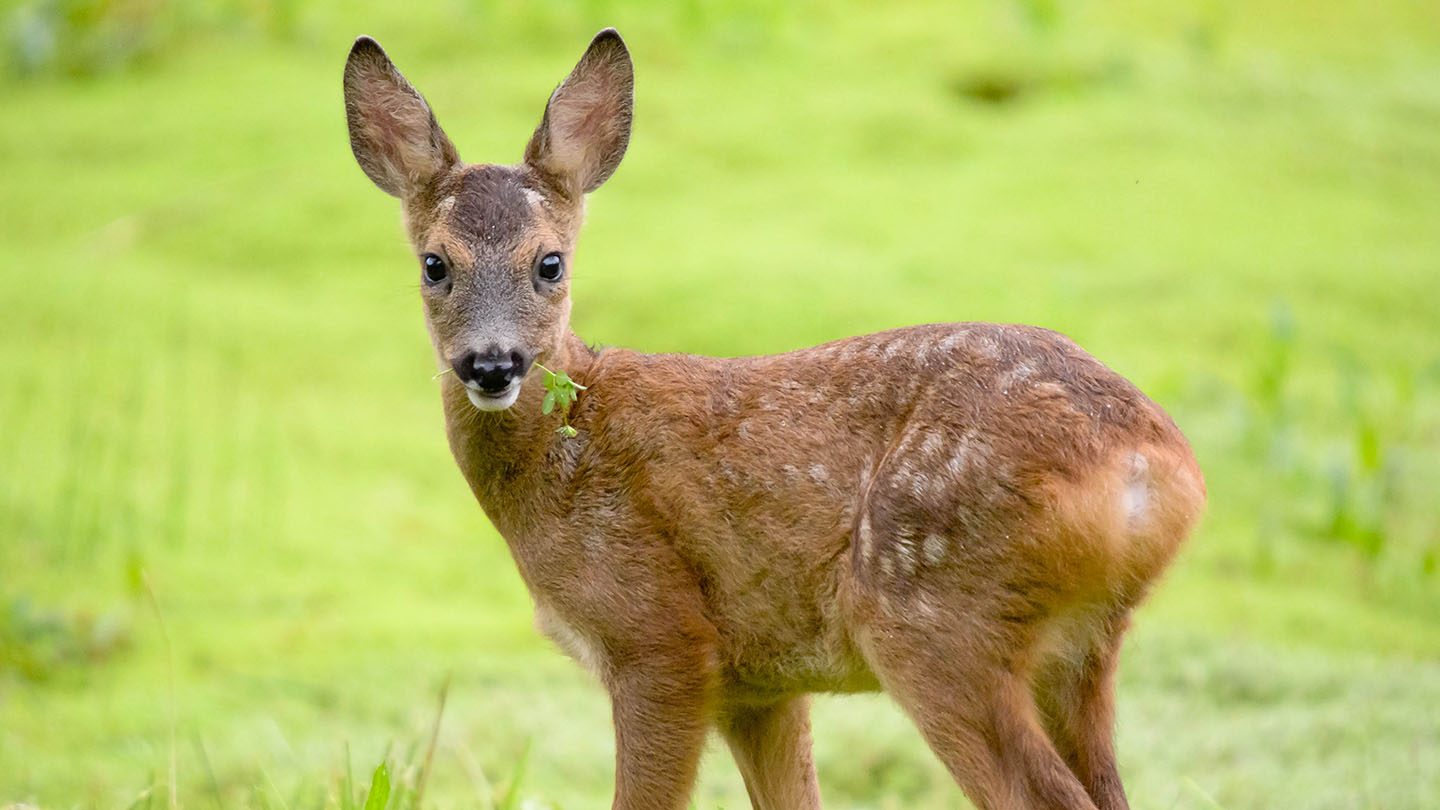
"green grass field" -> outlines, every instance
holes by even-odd
[[[516,161],[550,91],[602,25],[619,26],[637,60],[637,125],[625,165],[591,201],[574,284],[574,327],[587,341],[723,355],[773,352],[902,324],[946,320],[1027,322],[1064,330],[1167,407],[1192,439],[1208,477],[1212,508],[1201,530],[1138,619],[1122,667],[1117,737],[1132,804],[1139,808],[1432,808],[1440,806],[1440,51],[1440,6],[1429,0],[1144,3],[896,2],[851,8],[826,3],[690,2],[653,10],[638,2],[434,3],[419,10],[373,1],[353,4],[227,3],[158,18],[152,48],[130,65],[75,78],[61,69],[0,81],[0,806],[166,808],[172,762],[181,807],[345,808],[387,755],[397,784],[415,785],[443,681],[451,685],[425,799],[427,807],[601,807],[609,802],[613,745],[604,693],[530,628],[530,603],[505,550],[450,461],[399,206],[372,187],[349,156],[340,97],[340,67],[354,35],[374,34],[429,99],[467,160]],[[822,791],[829,808],[946,808],[964,801],[914,731],[883,696],[818,699],[814,726]],[[717,743],[706,761],[696,808],[748,807],[734,766]],[[25,35],[12,8],[0,20],[11,39]]]

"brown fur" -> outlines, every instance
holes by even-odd
[[[508,410],[478,411],[454,374],[442,378],[450,448],[478,501],[504,537],[536,602],[538,625],[600,678],[612,696],[617,740],[616,808],[668,810],[685,806],[708,729],[717,725],[732,749],[756,809],[817,808],[820,802],[809,750],[808,692],[887,689],[981,808],[1126,808],[1111,743],[1114,670],[1127,617],[1191,530],[1204,503],[1204,482],[1183,435],[1157,405],[1060,334],[1030,327],[969,323],[922,326],[851,338],[783,355],[729,359],[589,349],[568,330],[568,286],[535,283],[530,268],[543,251],[573,256],[584,196],[613,172],[628,140],[633,79],[619,36],[603,31],[568,79],[558,87],[519,167],[461,164],[421,100],[368,39],[353,51],[345,88],[355,151],[368,175],[406,155],[404,213],[415,250],[445,255],[454,283],[425,293],[427,322],[442,363],[498,335],[587,386],[568,415],[577,437],[556,434],[561,416],[541,414],[542,375],[530,374]],[[363,111],[386,108],[377,130]]]

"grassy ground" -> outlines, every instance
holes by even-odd
[[[972,319],[1036,323],[1064,330],[1165,404],[1192,438],[1210,480],[1212,513],[1169,579],[1139,617],[1122,671],[1117,744],[1136,808],[1429,808],[1440,804],[1440,331],[1440,8],[1429,2],[1094,4],[893,2],[865,11],[811,3],[781,12],[758,2],[678,4],[661,13],[622,3],[475,9],[456,1],[403,12],[378,3],[289,8],[283,29],[180,27],[135,68],[79,80],[50,77],[0,83],[0,745],[0,800],[61,807],[163,806],[173,757],[182,806],[337,806],[347,747],[358,781],[379,761],[416,762],[444,678],[453,679],[426,800],[438,807],[487,806],[524,769],[519,793],[541,806],[592,807],[608,802],[612,746],[603,694],[529,628],[529,602],[500,541],[473,503],[445,450],[429,352],[395,203],[371,187],[349,157],[339,99],[339,71],[352,36],[373,33],[426,94],[468,160],[514,161],[550,90],[602,24],[621,27],[638,62],[638,126],[624,167],[592,201],[575,284],[575,329],[592,342],[730,355],[774,351],[911,322]],[[882,697],[821,698],[815,720],[822,791],[833,808],[941,808],[962,800],[909,726]],[[697,808],[746,806],[734,769],[717,749],[707,761]]]

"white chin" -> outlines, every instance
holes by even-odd
[[[490,396],[473,389],[466,387],[467,396],[476,408],[483,411],[499,411],[507,409],[516,401],[521,387],[517,384],[512,384],[504,393],[498,396]]]

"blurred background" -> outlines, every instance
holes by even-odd
[[[1431,0],[1115,2],[1014,0],[769,3],[764,0],[327,2],[288,0],[6,0],[0,17],[0,802],[71,808],[169,807],[192,807],[351,808],[388,761],[395,809],[413,806],[444,681],[451,683],[424,794],[427,807],[608,807],[614,749],[603,691],[530,628],[530,604],[502,543],[471,498],[445,447],[432,358],[396,202],[372,187],[350,157],[341,102],[341,65],[355,35],[373,34],[430,101],[466,160],[516,162],[548,94],[601,26],[618,26],[637,61],[637,123],[625,165],[592,200],[574,283],[574,329],[593,343],[725,355],[776,352],[897,325],[950,320],[1024,321],[1064,331],[1167,407],[1192,440],[1210,481],[1211,509],[1203,527],[1139,617],[1122,662],[1117,737],[1124,774],[1136,808],[1434,808],[1440,802],[1440,5]],[[907,721],[881,696],[818,699],[814,724],[822,792],[830,808],[942,808],[964,801]],[[735,767],[717,744],[708,756],[695,808],[748,807]]]

